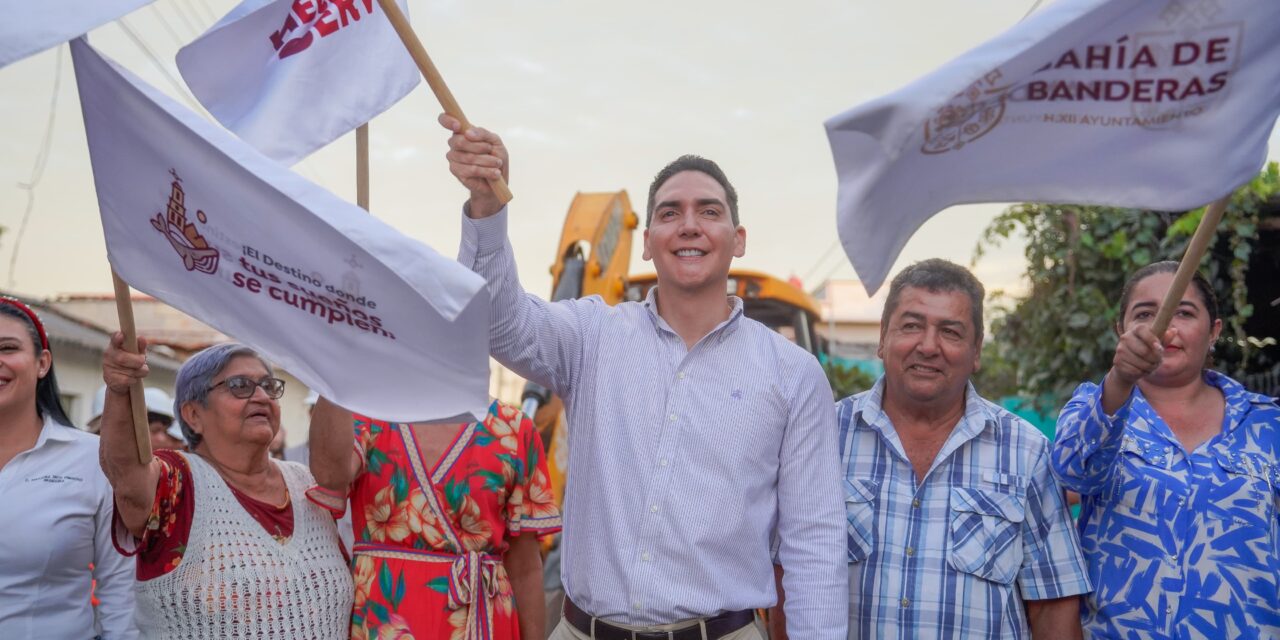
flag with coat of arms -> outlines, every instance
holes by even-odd
[[[869,294],[876,292],[911,235],[934,214],[954,204],[1022,201],[1086,204],[1168,211],[1191,210],[1222,197],[1252,178],[1265,162],[1267,141],[1280,111],[1280,1],[1266,0],[1060,0],[998,36],[900,90],[860,105],[825,122],[838,176],[838,225],[841,242]]]

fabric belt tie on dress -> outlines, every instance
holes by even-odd
[[[357,543],[353,545],[356,555],[413,561],[437,563],[450,563],[447,596],[449,608],[455,610],[467,607],[466,625],[463,640],[491,640],[493,615],[490,602],[498,593],[499,583],[497,571],[502,559],[497,556],[470,551],[463,554],[454,554],[367,543]]]

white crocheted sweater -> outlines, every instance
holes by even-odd
[[[197,455],[184,455],[191,469],[195,501],[193,519],[186,548],[178,567],[163,576],[136,584],[137,621],[143,637],[188,640],[235,638],[250,640],[274,638],[335,640],[348,638],[354,583],[341,551],[333,516],[305,498],[305,491],[315,483],[309,469],[297,463],[273,461],[283,473],[293,507],[294,526],[292,537],[282,545],[245,511],[216,470]]]

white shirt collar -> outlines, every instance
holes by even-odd
[[[77,428],[56,422],[51,415],[46,412],[40,434],[34,447],[33,450],[40,448],[50,441],[59,442],[69,442],[75,439]]]

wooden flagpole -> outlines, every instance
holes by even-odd
[[[1162,339],[1180,302],[1210,243],[1216,236],[1216,231],[1231,197],[1231,193],[1208,206],[1186,250],[1177,270],[1173,281],[1157,313],[1152,329],[1158,339]]]
[[[129,392],[137,451],[139,462],[144,465],[149,464],[152,458],[152,451],[150,443],[150,433],[145,402],[144,388],[141,381],[136,381],[130,387]],[[129,285],[112,269],[115,298],[121,330],[124,336],[124,350],[135,354],[139,352]]]
[[[368,212],[370,208],[369,199],[370,195],[369,184],[370,177],[369,172],[369,145],[368,122],[356,128],[356,177],[357,205]]]
[[[460,121],[464,130],[472,127],[439,73],[407,19],[394,0],[377,0],[415,62],[446,113]],[[510,201],[513,196],[504,180],[498,178],[489,181],[490,186],[498,197],[504,204]]]

